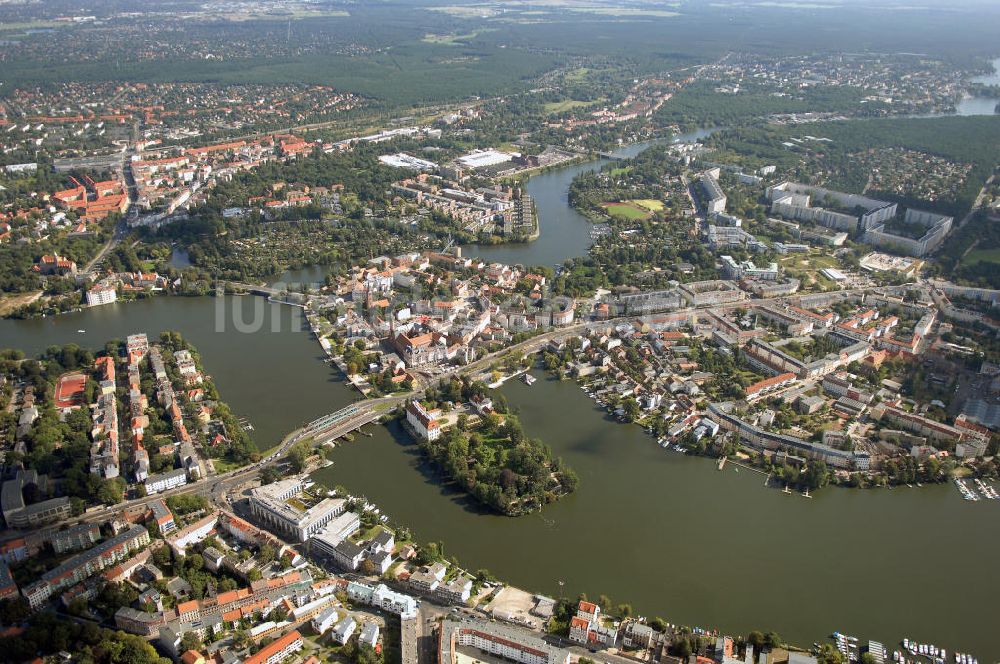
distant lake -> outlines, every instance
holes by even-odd
[[[1000,99],[972,96],[965,98],[956,104],[956,111],[958,115],[966,116],[981,115],[991,115],[995,114],[996,105],[1000,103]],[[977,83],[988,85],[1000,85],[1000,57],[992,62],[994,68],[992,73],[973,77],[970,81]]]

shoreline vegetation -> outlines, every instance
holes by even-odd
[[[510,411],[503,395],[488,388],[484,383],[454,379],[429,390],[423,402],[429,408],[440,407],[447,414],[453,410],[452,404],[463,402],[484,403],[487,399],[493,404],[480,415],[458,414],[452,427],[445,429],[435,441],[418,438],[421,451],[442,472],[468,495],[497,513],[513,517],[528,514],[576,490],[579,483],[576,473],[559,458],[553,458],[551,449],[540,440],[527,437],[517,417]]]

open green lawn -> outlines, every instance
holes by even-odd
[[[626,202],[642,207],[653,212],[664,210],[664,205],[661,201],[653,199],[633,199]]]
[[[45,20],[33,20],[35,21],[11,22],[0,22],[0,31],[15,31],[51,28],[65,27],[68,23]]]
[[[835,268],[840,267],[837,259],[830,255],[818,253],[806,255],[802,254],[792,254],[784,258],[779,261],[783,268],[790,270],[819,270],[825,268]]]
[[[426,43],[444,45],[455,46],[470,41],[484,32],[493,31],[484,29],[482,30],[477,30],[464,34],[440,34],[428,33],[420,40]]]
[[[648,217],[649,213],[633,205],[626,203],[614,203],[610,204],[606,204],[605,208],[609,215],[629,219],[644,219]]]
[[[969,266],[980,262],[993,263],[1000,263],[1000,249],[977,249],[970,252],[963,257],[960,264],[964,266]]]
[[[593,101],[583,101],[570,99],[562,101],[545,103],[544,109],[547,114],[556,114],[565,112],[577,108],[586,107],[597,103],[601,100]]]

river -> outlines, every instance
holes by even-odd
[[[972,96],[968,96],[956,103],[956,113],[963,116],[978,115],[994,115],[996,107],[1000,99]],[[978,76],[971,78],[971,82],[989,85],[1000,85],[1000,57],[992,62],[994,69],[992,73]]]
[[[463,247],[463,255],[478,257],[494,263],[553,266],[573,257],[585,256],[592,243],[589,232],[593,224],[568,204],[568,191],[573,179],[581,173],[598,169],[610,160],[604,159],[570,165],[529,177],[525,190],[534,199],[540,222],[541,235],[536,241],[525,244],[487,245],[470,245]],[[626,146],[614,151],[615,156],[625,158],[634,156],[658,141],[647,141]],[[678,141],[693,141],[711,134],[712,130],[700,130],[674,137]]]
[[[342,382],[338,369],[323,362],[324,355],[302,318],[300,309],[270,303],[259,297],[230,297],[219,299],[208,297],[159,297],[127,303],[121,302],[58,316],[20,321],[0,319],[0,348],[17,348],[32,356],[42,353],[48,346],[73,343],[100,350],[109,339],[123,339],[130,333],[145,332],[153,339],[163,330],[176,330],[195,345],[201,354],[206,372],[212,376],[222,395],[239,417],[247,417],[255,428],[253,435],[259,447],[266,448],[277,444],[290,430],[323,414],[337,410],[357,396]],[[242,332],[237,329],[238,322],[250,327],[256,313],[263,323],[258,330]]]
[[[540,437],[580,473],[581,490],[539,513],[514,520],[485,514],[438,482],[435,473],[420,462],[415,446],[396,429],[376,427],[374,438],[361,437],[337,450],[334,466],[319,473],[324,482],[342,484],[375,500],[397,523],[409,525],[422,540],[439,540],[470,569],[485,567],[515,584],[547,594],[583,592],[631,602],[640,613],[740,633],[752,628],[772,629],[805,646],[836,629],[893,643],[905,636],[996,658],[994,604],[1000,596],[1000,580],[994,569],[1000,542],[996,502],[965,503],[951,486],[876,491],[824,490],[811,499],[762,488],[762,476],[745,470],[718,472],[712,462],[663,451],[638,429],[608,421],[572,383],[540,380],[532,388],[515,381],[503,388],[531,436]],[[163,297],[29,321],[0,320],[0,345],[36,354],[50,345],[72,342],[95,348],[136,331],[178,330],[201,350],[205,367],[236,414],[250,419],[258,445],[264,449],[304,422],[337,409],[354,399],[302,324],[300,311],[252,297],[218,299]],[[534,243],[480,249],[491,260],[550,265],[586,252],[590,223],[567,207],[566,189],[574,174],[599,165],[593,161],[538,175],[527,184],[538,205],[542,236]],[[256,312],[265,324],[241,333],[236,322],[253,320]],[[323,278],[321,270],[298,273],[308,282]]]
[[[762,474],[730,466],[720,473],[714,462],[661,449],[641,429],[611,421],[577,386],[540,377],[531,388],[513,380],[502,389],[531,437],[539,437],[580,474],[580,490],[538,513],[516,519],[486,514],[439,482],[437,474],[422,461],[417,447],[396,425],[378,430],[373,438],[360,437],[338,449],[334,465],[316,474],[326,485],[342,484],[376,502],[394,522],[410,526],[421,541],[444,541],[445,552],[473,570],[484,566],[503,579],[539,593],[557,594],[562,580],[566,596],[608,594],[615,603],[629,601],[641,615],[660,615],[675,623],[717,627],[735,635],[753,629],[773,629],[796,644],[809,645],[836,630],[892,644],[906,637],[994,657],[999,653],[994,629],[1000,581],[994,570],[1000,535],[996,526],[1000,503],[966,503],[952,485],[872,491],[828,488],[810,499],[764,487]]]

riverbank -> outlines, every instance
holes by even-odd
[[[614,600],[631,602],[637,614],[661,615],[676,624],[711,624],[725,633],[745,633],[752,629],[775,629],[790,643],[809,644],[836,630],[896,644],[905,636],[963,651],[998,653],[989,633],[989,608],[1000,591],[998,579],[973,589],[959,607],[952,602],[954,586],[948,575],[933,575],[917,585],[889,580],[878,561],[894,561],[894,579],[920,578],[923,562],[909,553],[917,540],[927,555],[947,556],[959,541],[974,565],[988,565],[1000,538],[994,528],[970,538],[971,528],[989,528],[995,517],[994,505],[964,502],[952,487],[939,485],[879,492],[822,491],[809,500],[763,487],[762,475],[729,464],[721,473],[707,460],[661,450],[639,427],[622,427],[571,381],[555,381],[536,371],[537,382],[531,386],[509,380],[501,390],[529,433],[542,439],[580,475],[581,489],[537,514],[514,520],[485,512],[457,488],[438,482],[436,468],[425,459],[416,444],[394,423],[375,431],[375,437],[337,450],[336,465],[316,476],[364,493],[423,541],[441,541],[469,568],[485,567],[516,586],[552,596],[611,595]],[[896,611],[899,601],[921,606],[948,605],[955,608],[952,618]],[[832,590],[806,613],[796,606],[812,599],[799,580]],[[795,601],[771,602],[762,610],[762,599],[779,595]],[[833,556],[838,566],[816,564]],[[583,551],[587,556],[566,556],[567,551]],[[931,529],[933,537],[916,536]]]
[[[487,567],[513,584],[546,595],[609,594],[646,615],[664,615],[677,624],[712,624],[725,633],[740,634],[756,628],[775,629],[791,642],[809,644],[836,629],[894,644],[906,636],[985,656],[1000,654],[993,636],[992,607],[1000,593],[1000,579],[988,574],[961,590],[961,601],[955,601],[955,575],[948,570],[927,574],[926,560],[952,560],[958,550],[967,569],[991,569],[1000,540],[992,503],[965,503],[954,488],[938,486],[882,492],[822,492],[810,500],[799,500],[774,490],[762,491],[759,474],[725,469],[687,455],[665,453],[636,427],[620,427],[570,382],[552,381],[540,376],[533,387],[511,380],[501,388],[529,432],[540,437],[581,476],[581,489],[538,513],[514,520],[488,513],[464,494],[437,481],[437,473],[395,423],[373,429],[374,437],[337,447],[335,465],[316,473],[370,497],[397,522],[409,525],[422,541],[440,541],[469,568]],[[206,367],[238,415],[252,415],[258,445],[268,447],[304,423],[352,402],[356,396],[319,352],[300,311],[254,297],[158,298],[33,321],[0,321],[0,336],[6,344],[43,351],[51,343],[111,338],[123,331],[178,329],[204,353]],[[533,178],[554,208],[538,208],[543,222],[567,209],[559,171]],[[570,254],[575,241],[589,242],[589,222],[568,222],[564,244],[552,263]],[[507,248],[521,250],[513,262],[540,264],[537,243]],[[949,609],[902,612],[899,605]],[[824,587],[822,602],[811,590]]]

